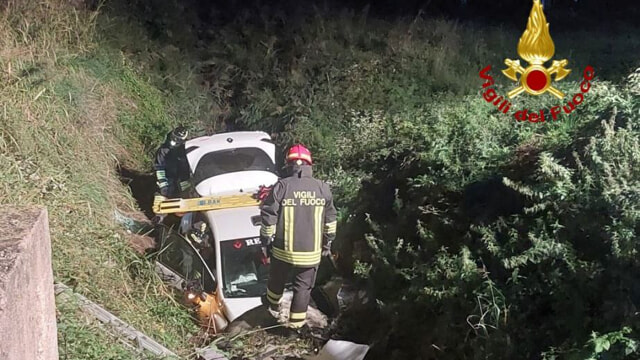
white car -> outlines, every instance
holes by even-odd
[[[249,310],[261,305],[261,296],[265,294],[268,269],[262,254],[259,237],[260,225],[260,208],[256,205],[183,214],[178,233],[163,237],[159,259],[164,275],[173,273],[175,283],[197,282],[207,294],[215,294],[229,323]],[[186,142],[185,147],[195,190],[200,197],[257,193],[260,186],[272,186],[278,179],[275,170],[275,147],[268,134],[261,132],[231,132],[196,138]]]

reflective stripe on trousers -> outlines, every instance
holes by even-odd
[[[293,286],[293,297],[290,310],[290,324],[293,326],[302,325],[306,318],[306,314],[311,295],[311,291],[315,282],[317,270],[317,265],[313,267],[298,267],[279,260],[273,257],[270,266],[270,271],[267,289],[267,297],[274,306],[281,297],[284,290],[284,286],[292,269],[295,276]]]

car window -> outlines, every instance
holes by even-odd
[[[208,267],[213,273],[215,270],[215,255],[211,252],[200,254],[179,234],[170,230],[166,230],[162,237],[162,245],[158,257],[158,261],[179,275],[187,282],[195,280],[200,283],[203,289],[208,292],[214,292],[216,288],[214,278],[214,274],[210,273],[203,263],[206,261]]]
[[[269,265],[264,263],[259,238],[244,239],[229,241],[225,241],[220,243],[222,263],[222,273],[223,289],[225,297],[231,298],[236,297],[256,297],[265,294],[269,270]]]
[[[243,171],[259,170],[271,172],[275,172],[275,165],[269,156],[262,149],[256,148],[237,148],[212,152],[203,156],[198,163],[194,172],[193,179],[196,185],[205,180],[212,177],[228,173]]]

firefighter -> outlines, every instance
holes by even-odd
[[[167,134],[164,142],[157,151],[154,163],[154,168],[157,181],[158,190],[153,202],[161,201],[167,198],[178,197],[191,187],[190,180],[190,169],[187,159],[184,145],[188,135],[187,127],[179,126]]]
[[[294,275],[293,294],[288,325],[292,328],[301,328],[305,323],[307,309],[321,256],[331,255],[331,245],[336,233],[336,212],[331,191],[327,184],[312,177],[312,160],[310,151],[302,145],[296,144],[289,149],[287,156],[287,176],[279,180],[273,187],[261,206],[261,226],[260,235],[264,252],[270,259],[270,270],[266,296],[269,304],[269,311],[272,316],[278,318],[279,302],[283,293],[285,284],[292,270]]]

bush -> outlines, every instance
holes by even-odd
[[[448,114],[442,118],[453,122],[442,125],[415,117],[395,126],[397,136],[376,151],[367,166],[372,169],[371,188],[361,193],[352,208],[361,221],[352,226],[368,227],[366,238],[371,252],[368,260],[373,266],[370,275],[383,301],[394,305],[398,314],[398,326],[392,330],[391,348],[401,349],[408,358],[534,358],[549,348],[569,350],[586,341],[591,331],[612,332],[627,326],[630,338],[637,338],[638,323],[633,310],[640,299],[638,249],[640,189],[639,152],[640,129],[634,121],[640,101],[629,93],[635,82],[633,77],[625,88],[601,83],[570,130],[549,129],[535,146],[535,160],[530,167],[518,157],[518,150],[535,138],[525,132],[509,138],[509,127],[485,122],[487,128],[479,129]]]

